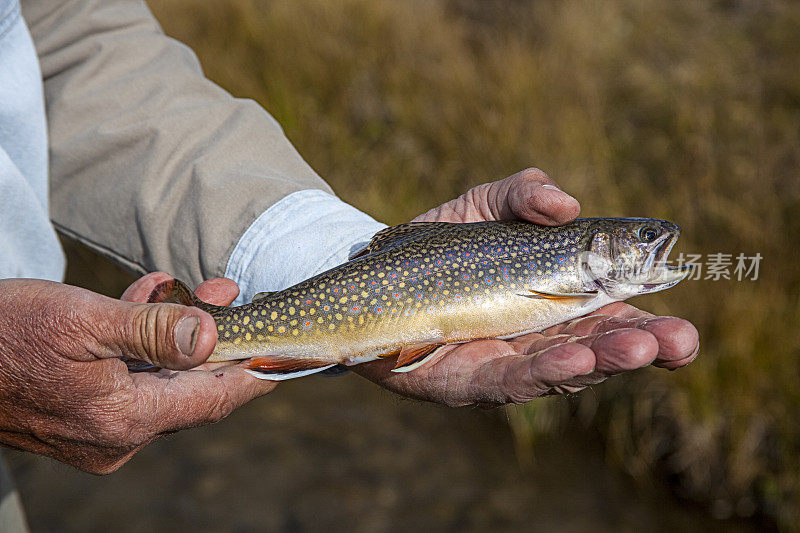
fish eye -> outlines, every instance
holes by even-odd
[[[642,241],[647,243],[652,242],[658,237],[659,233],[656,229],[650,226],[643,226],[639,231],[639,237]]]

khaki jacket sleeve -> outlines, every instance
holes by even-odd
[[[23,14],[33,35],[43,74],[50,137],[51,217],[58,230],[138,272],[163,270],[192,283],[223,274],[229,257],[242,233],[269,207],[294,191],[313,189],[331,192],[328,186],[300,157],[273,118],[253,101],[235,98],[205,78],[191,49],[164,35],[145,3],[138,0],[22,0]]]

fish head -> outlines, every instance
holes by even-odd
[[[680,226],[669,221],[643,218],[603,218],[599,219],[589,219],[583,237],[584,246],[581,255],[581,270],[585,281],[596,286],[615,300],[623,300],[633,296],[655,292],[672,287],[687,277],[690,271],[690,266],[670,266],[666,260],[680,234]]]

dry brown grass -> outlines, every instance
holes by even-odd
[[[196,49],[209,76],[238,96],[255,98],[278,119],[304,156],[345,199],[388,223],[399,223],[477,183],[502,177],[532,164],[544,169],[582,201],[585,215],[667,217],[685,227],[679,251],[763,254],[759,281],[689,281],[670,291],[635,302],[652,311],[689,317],[701,331],[702,357],[688,369],[674,373],[647,370],[610,382],[570,400],[545,400],[511,413],[519,434],[549,434],[567,421],[594,427],[603,435],[611,458],[641,480],[668,473],[684,495],[712,504],[718,514],[766,512],[788,527],[800,520],[800,403],[799,368],[800,276],[794,259],[800,238],[800,127],[800,5],[788,1],[662,2],[655,0],[508,1],[232,0],[225,2],[154,0],[150,2],[166,31]]]

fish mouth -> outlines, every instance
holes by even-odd
[[[687,277],[690,273],[692,269],[689,265],[670,265],[668,259],[669,254],[677,242],[680,235],[680,231],[677,231],[661,237],[647,259],[644,266],[643,271],[648,273],[647,280],[640,284],[643,292],[650,292],[656,290],[662,290],[673,286]]]

